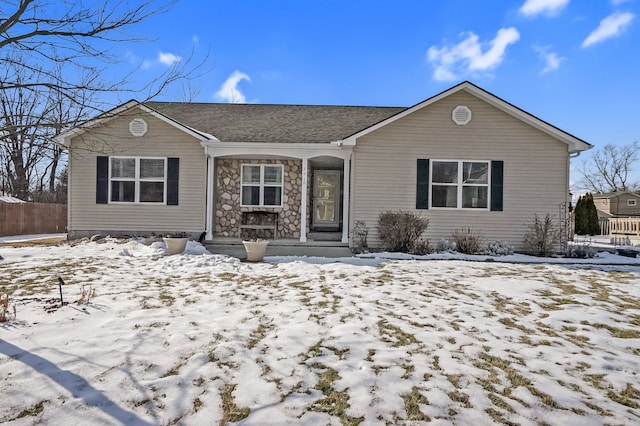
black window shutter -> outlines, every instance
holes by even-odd
[[[429,170],[429,159],[417,159],[417,176],[416,199],[416,209],[428,209],[429,201],[428,194],[429,196],[429,185],[430,181]]]
[[[109,157],[105,156],[97,156],[96,173],[96,204],[108,204],[109,168]]]
[[[179,158],[168,158],[167,171],[167,205],[178,205],[179,178]]]
[[[491,161],[491,211],[503,211],[503,161]]]

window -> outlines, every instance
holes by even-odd
[[[241,206],[282,206],[283,171],[283,165],[241,165]]]
[[[165,194],[166,158],[161,158],[112,157],[111,156],[109,171],[109,187],[110,191],[109,198],[109,202],[154,203],[165,203]]]
[[[631,207],[633,207],[637,205],[637,200],[633,199],[628,199],[627,201],[627,205]]]
[[[489,190],[490,184],[489,180],[490,165],[489,161],[465,161],[433,160],[431,164],[431,184],[430,188],[431,194],[431,207],[436,208],[481,209],[489,209]]]

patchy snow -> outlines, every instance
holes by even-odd
[[[480,425],[507,422],[525,425],[548,424],[631,424],[640,422],[640,260],[607,254],[588,260],[540,259],[517,255],[493,258],[444,254],[414,258],[388,253],[338,259],[296,257],[268,257],[265,263],[248,264],[227,256],[210,254],[200,245],[190,241],[184,255],[165,256],[164,243],[144,244],[110,240],[72,245],[0,248],[0,293],[7,293],[18,317],[0,324],[0,422],[15,425],[37,424],[122,424],[131,425],[164,424],[204,425],[241,422],[248,425],[281,424],[352,424],[419,423]],[[60,308],[58,278],[63,278],[65,305]]]

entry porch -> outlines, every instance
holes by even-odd
[[[285,255],[294,253],[303,254],[317,247],[322,253],[329,247],[348,248],[349,238],[349,192],[351,147],[345,147],[341,144],[306,144],[220,143],[210,142],[205,146],[207,155],[207,193],[205,242],[215,252],[233,252],[237,247],[242,249],[241,240],[253,238],[265,238],[271,241],[269,252]]]

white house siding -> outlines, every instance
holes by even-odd
[[[72,139],[69,166],[69,214],[68,229],[71,237],[100,233],[145,234],[156,232],[184,231],[199,234],[205,230],[206,158],[203,149],[195,138],[173,126],[153,116],[135,109],[115,118],[106,124]],[[180,159],[179,168],[179,205],[130,204],[96,204],[96,156],[111,156],[176,157]],[[133,137],[129,131],[129,123],[136,117],[144,118],[148,125],[148,132],[142,137]]]
[[[369,245],[377,248],[380,244],[376,227],[380,212],[390,210],[407,210],[425,215],[430,221],[426,236],[433,243],[443,239],[451,239],[453,230],[469,226],[484,236],[485,241],[498,240],[507,242],[517,249],[522,247],[523,234],[534,213],[558,217],[560,205],[568,200],[568,150],[567,145],[465,92],[458,92],[360,138],[354,147],[352,177],[351,228],[356,220],[364,220],[369,228]],[[504,174],[503,211],[487,211],[444,209],[416,210],[416,179],[417,159],[486,160],[504,160]],[[465,126],[458,126],[451,119],[452,110],[459,105],[465,105],[472,110],[472,121]]]

